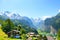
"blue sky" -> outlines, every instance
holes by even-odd
[[[16,12],[20,14],[22,16],[26,16],[30,18],[32,17],[33,18],[44,18],[52,16],[55,16],[60,10],[60,0],[0,0],[0,11],[5,11]]]

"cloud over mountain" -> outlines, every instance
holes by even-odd
[[[44,16],[40,18],[43,20],[45,20],[47,18],[51,18],[53,16]]]

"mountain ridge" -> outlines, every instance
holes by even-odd
[[[42,30],[43,28],[42,28],[42,25],[44,25],[44,21],[41,19],[40,18],[35,18],[35,19],[34,18],[29,18],[25,16],[20,16],[20,14],[17,13],[14,13],[14,12],[9,12],[9,11],[2,12],[0,13],[1,15],[0,16],[2,16],[3,19],[7,19],[8,18],[11,19],[15,24],[16,25],[20,23],[20,24],[26,25],[37,30],[39,27]],[[3,13],[2,15],[1,13]],[[3,16],[5,16],[3,17]],[[4,18],[4,17],[6,17]],[[17,22],[18,22],[18,23]]]

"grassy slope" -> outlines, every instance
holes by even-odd
[[[0,40],[8,40],[8,38],[6,37],[8,37],[2,30],[0,25]]]

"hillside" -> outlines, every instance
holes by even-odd
[[[49,30],[50,31],[51,29],[50,28],[52,26],[57,31],[60,29],[60,13],[57,14],[57,15],[51,18],[48,18],[45,20],[45,25],[46,25],[48,31]],[[50,29],[50,30],[49,29]]]

